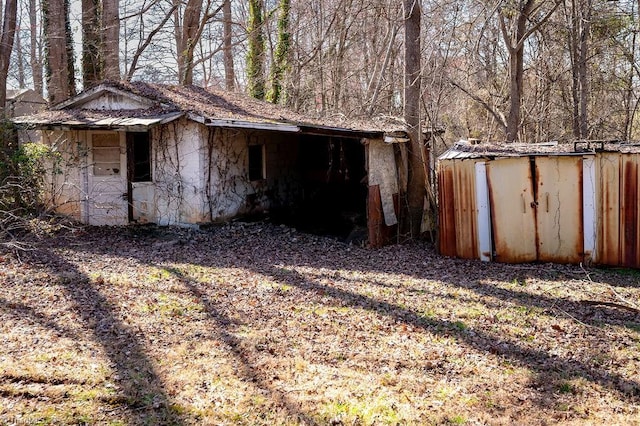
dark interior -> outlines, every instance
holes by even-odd
[[[301,231],[315,234],[333,236],[348,242],[358,242],[366,239],[366,220],[367,174],[365,167],[365,148],[359,139],[306,135],[300,138],[298,154],[298,165],[302,188],[300,198],[294,207],[275,215],[273,220],[292,226]]]

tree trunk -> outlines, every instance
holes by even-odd
[[[5,4],[5,9],[2,18],[2,25],[0,39],[0,111],[2,111],[2,116],[5,115],[7,77],[10,61],[11,54],[13,47],[16,27],[17,5],[17,0],[7,0]]]
[[[41,55],[41,50],[38,45],[41,33],[39,32],[38,27],[36,0],[29,0],[29,19],[31,35],[30,36],[30,62],[35,91],[43,96],[42,56]]]
[[[193,58],[198,36],[198,32],[200,25],[200,19],[202,11],[203,0],[188,0],[185,9],[182,22],[182,33],[180,39],[180,45],[178,45],[178,55],[182,57],[179,63],[179,80],[180,84],[187,85],[193,84]]]
[[[73,76],[69,74],[69,58],[67,45],[68,4],[66,0],[50,0],[42,2],[42,8],[46,57],[46,78],[49,100],[52,104],[56,104],[69,98],[73,91],[69,81]]]
[[[264,99],[265,95],[264,59],[265,43],[263,33],[263,17],[262,12],[263,4],[262,0],[249,0],[249,10],[248,35],[247,70],[248,89],[250,96],[259,99]]]
[[[82,13],[81,17],[82,27],[82,69],[83,85],[85,89],[93,86],[100,82],[103,78],[101,51],[101,37],[100,0],[82,0]]]
[[[223,9],[223,58],[225,74],[225,89],[231,91],[235,90],[235,73],[232,44],[232,23],[231,0],[224,0]]]
[[[425,158],[423,156],[423,150],[420,113],[421,78],[421,17],[420,2],[416,0],[404,0],[405,50],[404,115],[410,138],[408,149],[409,159],[409,175],[407,189],[407,203],[408,215],[406,224],[411,238],[419,238],[422,222],[426,192]]]
[[[120,80],[119,44],[120,36],[119,0],[102,0],[102,25],[103,29],[102,50],[104,73],[104,78],[108,80],[112,80],[116,81]]]
[[[268,102],[277,103],[283,98],[282,88],[284,75],[288,65],[288,61],[290,46],[289,20],[290,10],[290,0],[281,0],[279,5],[280,11],[277,27],[278,29],[278,36],[270,79],[271,87],[267,97]]]
[[[22,41],[19,33],[14,36],[15,51],[17,52],[17,76],[19,87],[22,89],[26,87],[25,78],[25,57],[22,46]],[[21,25],[21,22],[17,22],[16,26],[18,29]]]
[[[509,104],[509,111],[506,129],[506,142],[513,142],[518,139],[521,117],[521,106],[523,90],[524,64],[524,46],[527,38],[547,20],[560,4],[560,0],[556,0],[552,7],[528,29],[527,25],[532,14],[539,11],[545,2],[538,3],[534,0],[519,0],[517,4],[506,6],[500,10],[499,17],[500,26],[504,41],[507,47],[509,55],[509,73],[510,77]],[[507,20],[512,24],[511,33],[507,27]]]

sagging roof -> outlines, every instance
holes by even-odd
[[[404,132],[404,122],[387,119],[350,119],[340,116],[325,117],[321,119],[312,119],[277,105],[257,100],[240,94],[209,88],[135,82],[105,82],[55,106],[51,110],[31,116],[20,117],[13,120],[18,124],[43,129],[65,128],[74,129],[106,128],[111,129],[129,129],[165,123],[183,116],[206,125],[223,127],[242,128],[335,135],[349,137],[379,137],[388,132]],[[125,99],[133,108],[102,107],[96,100],[106,96]],[[119,105],[115,99],[113,105]]]
[[[438,157],[438,160],[465,159],[515,157],[542,155],[588,155],[603,151],[629,153],[640,153],[640,142],[604,141],[579,141],[568,143],[549,142],[532,144],[512,143],[476,143],[472,141],[463,140],[456,142],[453,146]]]

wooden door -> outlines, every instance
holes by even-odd
[[[88,205],[89,223],[93,225],[124,225],[129,223],[126,157],[125,135],[120,132],[90,132],[89,137],[90,161],[88,173]]]

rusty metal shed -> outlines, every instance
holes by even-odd
[[[512,263],[526,262],[591,263],[616,266],[640,267],[640,144],[592,142],[565,144],[550,143],[540,144],[476,145],[461,141],[438,158],[439,232],[439,248],[442,255]]]

